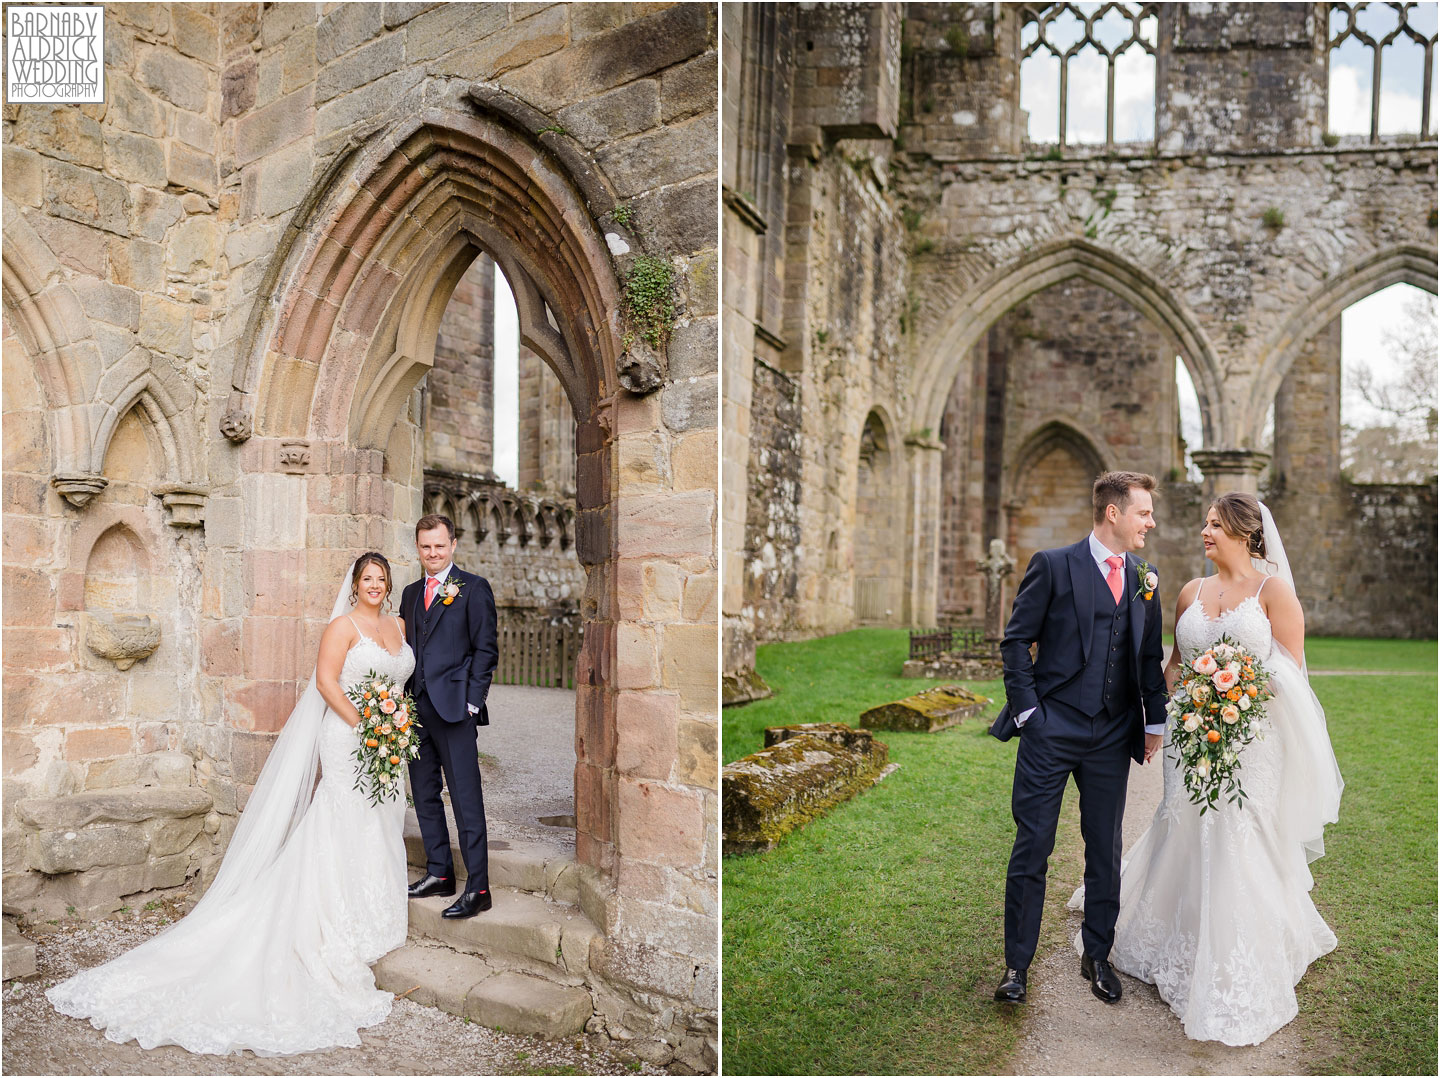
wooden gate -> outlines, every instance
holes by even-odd
[[[574,689],[574,670],[582,639],[580,627],[562,623],[554,624],[541,618],[521,617],[508,618],[501,615],[498,627],[499,660],[493,682],[500,684]]]

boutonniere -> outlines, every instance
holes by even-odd
[[[1151,600],[1158,585],[1158,577],[1152,566],[1140,559],[1136,568],[1138,588],[1133,598],[1142,597],[1146,600]]]
[[[440,589],[440,594],[442,597],[442,605],[450,605],[460,593],[463,586],[463,581],[449,581],[442,585]]]

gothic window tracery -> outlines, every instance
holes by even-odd
[[[1332,69],[1330,84],[1330,130],[1336,134],[1359,134],[1348,123],[1351,99],[1369,97],[1369,142],[1378,144],[1383,134],[1415,133],[1417,119],[1419,139],[1433,138],[1431,99],[1434,81],[1436,30],[1435,4],[1348,2],[1330,3],[1329,58]],[[1423,53],[1419,77],[1421,88],[1417,116],[1412,95],[1415,78],[1414,61]],[[1360,87],[1358,77],[1345,78],[1354,68],[1369,65],[1369,87]],[[1388,78],[1385,64],[1390,61]]]
[[[1121,112],[1119,142],[1153,141],[1155,130],[1155,59],[1158,28],[1157,3],[1109,3],[1021,4],[1021,102],[1030,114],[1029,142],[1113,146],[1117,140],[1117,101]],[[1054,118],[1053,138],[1049,121]]]

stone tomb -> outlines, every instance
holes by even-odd
[[[722,772],[723,849],[726,854],[761,852],[773,848],[781,838],[886,777],[897,765],[888,764],[888,747],[866,730],[835,723],[812,723],[766,728],[764,749],[727,765]]]
[[[985,712],[991,703],[990,699],[957,685],[946,685],[927,689],[904,699],[875,707],[863,713],[860,718],[866,727],[907,732],[933,733]]]

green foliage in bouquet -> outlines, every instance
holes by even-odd
[[[394,680],[380,675],[372,669],[361,682],[346,693],[361,715],[357,730],[359,742],[354,754],[360,766],[354,788],[366,792],[374,805],[394,798],[405,788],[401,770],[408,762],[418,756],[418,724],[414,702]]]

